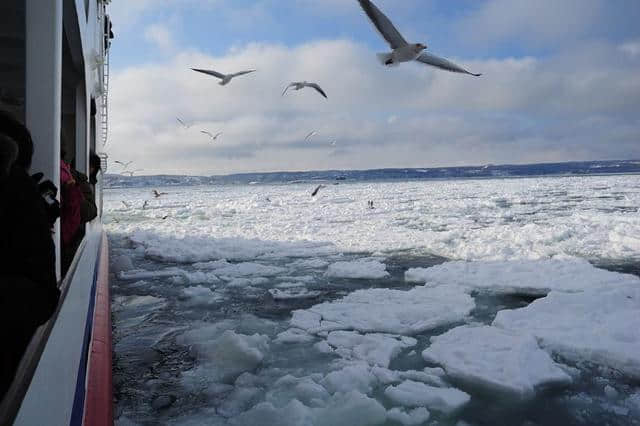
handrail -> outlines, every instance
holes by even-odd
[[[12,383],[0,404],[0,425],[5,426],[13,423],[28,389],[52,330],[68,292],[70,284],[77,268],[80,259],[86,245],[86,235],[82,240],[74,256],[73,260],[65,277],[60,283],[59,288],[61,293],[59,301],[55,311],[51,318],[37,329],[34,334],[22,357]]]

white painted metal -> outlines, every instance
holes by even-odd
[[[26,73],[25,112],[26,124],[32,135],[35,146],[32,168],[32,172],[41,172],[54,182],[59,182],[60,168],[61,88],[62,38],[63,25],[62,12],[62,0],[26,0]],[[60,278],[60,260],[59,221],[56,225],[54,237],[56,241],[57,274]]]
[[[102,224],[95,220],[87,228],[87,241],[65,299],[28,390],[24,398],[14,425],[69,425],[75,396],[78,371],[83,354],[83,342],[94,274],[102,236]]]

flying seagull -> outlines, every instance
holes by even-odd
[[[217,140],[217,139],[221,134],[222,136],[222,132],[219,132],[215,134],[215,135],[208,131],[202,130],[201,129],[201,133],[208,135],[213,141]]]
[[[317,134],[317,131],[313,130],[315,131],[312,131],[305,136],[304,140],[306,141],[308,140],[313,136]]]
[[[190,68],[194,71],[210,75],[222,80],[218,83],[223,86],[226,85],[235,77],[250,73],[257,71],[254,69],[228,74],[223,74],[213,70]]]
[[[167,195],[167,193],[165,192],[158,192],[155,188],[152,192],[155,198],[158,198],[163,195]]]
[[[130,161],[126,162],[126,163],[121,161],[115,160],[114,162],[117,164],[119,164],[124,167],[125,170],[129,165],[133,163],[133,161]]]
[[[300,82],[293,82],[288,85],[284,90],[282,94],[282,96],[284,96],[288,90],[289,88],[293,88],[293,90],[300,90],[306,87],[309,87],[314,89],[319,93],[325,98],[327,98],[326,94],[320,86],[316,83],[311,83],[304,81]]]
[[[177,121],[186,129],[188,129],[192,126],[190,125],[188,125],[182,120],[178,117],[176,117]]]
[[[320,189],[324,187],[325,186],[321,184],[317,186],[311,194],[312,197],[315,197]]]
[[[392,50],[390,53],[384,53],[378,54],[378,57],[384,65],[393,65],[414,60],[448,71],[473,75],[474,76],[480,76],[481,74],[472,73],[452,62],[448,60],[423,51],[428,47],[421,43],[409,44],[394,26],[387,16],[383,13],[369,0],[358,0],[362,8],[382,36],[388,43]]]

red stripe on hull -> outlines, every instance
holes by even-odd
[[[108,274],[109,270],[109,263],[108,241],[106,236],[103,232],[100,254],[99,269],[97,274],[96,295],[91,344],[88,363],[87,384],[87,390],[85,402],[84,425],[91,426],[113,426],[113,406],[112,400],[113,396],[112,379],[112,335],[109,284]]]

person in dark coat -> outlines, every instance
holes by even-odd
[[[13,140],[18,148],[17,157],[0,190],[2,205],[0,212],[0,325],[0,357],[0,397],[4,395],[12,381],[23,354],[37,328],[48,320],[56,310],[60,294],[57,284],[55,265],[55,248],[52,236],[52,226],[56,219],[55,201],[50,195],[56,188],[49,180],[39,184],[28,174],[33,153],[33,143],[29,132],[26,127],[6,113],[0,111],[0,134]],[[44,194],[51,202],[45,201]]]

